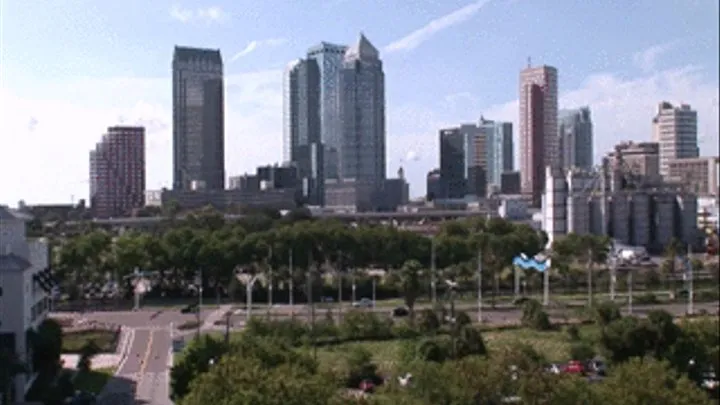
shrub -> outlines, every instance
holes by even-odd
[[[252,318],[246,325],[245,330],[245,334],[249,336],[271,338],[277,339],[283,341],[288,344],[296,347],[302,343],[304,338],[308,337],[310,333],[309,325],[295,320],[264,320],[257,318]],[[315,322],[316,332],[319,330],[324,330],[324,324],[321,322]],[[317,337],[322,335],[316,334]]]
[[[576,341],[581,340],[580,331],[579,329],[576,325],[572,324],[566,327],[565,330],[569,340],[572,341]]]
[[[357,388],[363,380],[370,379],[376,384],[380,383],[382,381],[377,374],[377,367],[372,361],[372,353],[361,347],[356,347],[349,352],[346,358],[347,375],[345,379],[345,385],[349,388]]]
[[[419,331],[406,322],[399,322],[392,325],[392,336],[396,338],[405,339],[412,339],[417,337],[421,335]]]
[[[585,361],[591,359],[596,355],[595,351],[591,345],[585,342],[578,342],[571,345],[570,350],[570,357],[575,360]]]
[[[434,334],[440,329],[441,323],[439,318],[438,320],[438,315],[433,310],[427,309],[423,309],[420,313],[418,318],[417,325],[420,331],[425,334]]]
[[[483,355],[487,354],[487,350],[479,330],[470,326],[461,327],[456,346],[456,357],[460,358],[472,355]]]
[[[525,326],[540,331],[550,330],[552,327],[547,314],[542,308],[541,304],[536,300],[527,300],[523,306],[523,310],[521,322],[523,326]]]
[[[607,325],[611,322],[621,318],[620,310],[618,306],[612,302],[603,302],[594,307],[593,312],[593,319],[596,324],[601,327],[605,327]]]
[[[648,292],[635,297],[633,297],[634,303],[640,305],[650,305],[659,303],[659,300],[658,300],[656,295]]]
[[[456,314],[455,319],[455,323],[458,328],[462,328],[472,323],[472,321],[469,315],[464,311],[458,311]]]
[[[392,337],[391,320],[381,319],[373,313],[357,311],[349,311],[344,317],[341,323],[339,333],[340,337],[345,340],[380,339],[387,339]]]

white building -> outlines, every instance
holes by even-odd
[[[51,293],[53,285],[49,272],[49,250],[47,242],[43,239],[27,239],[26,234],[26,222],[31,219],[29,216],[0,205],[0,348],[14,350],[19,361],[31,370],[32,363],[32,351],[29,340],[29,331],[35,330],[46,317],[51,306]],[[22,401],[33,380],[33,372],[19,375],[10,389],[12,400]]]

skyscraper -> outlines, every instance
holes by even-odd
[[[498,122],[486,119],[481,117],[479,125],[482,129],[482,133],[486,138],[486,167],[487,183],[500,188],[502,173],[513,171],[514,165],[514,148],[512,128],[512,123],[506,122]]]
[[[173,189],[186,190],[195,187],[211,189],[224,189],[224,105],[223,64],[219,50],[201,49],[175,46],[172,64],[173,82]]]
[[[488,145],[490,134],[495,130],[493,122],[482,119],[480,125],[472,124],[463,124],[458,127],[440,130],[440,192],[436,198],[459,199],[468,195],[485,198],[487,190],[487,171],[489,154]]]
[[[560,163],[557,138],[558,90],[558,73],[556,68],[549,66],[529,67],[521,71],[520,75],[519,118],[520,131],[519,135],[521,183],[522,192],[532,195],[533,206],[540,206],[541,198],[545,185],[545,166],[558,167]]]
[[[284,156],[286,161],[291,162],[295,165],[302,185],[302,193],[307,203],[314,205],[323,205],[324,199],[324,150],[321,140],[320,95],[320,73],[317,60],[312,59],[300,60],[291,63],[287,69],[284,80]]]
[[[346,51],[340,73],[340,112],[341,132],[339,162],[339,178],[369,183],[379,188],[386,177],[386,145],[384,73],[378,50],[370,43],[364,35],[360,34],[357,42]]]
[[[337,179],[339,170],[338,163],[340,151],[341,135],[341,124],[339,112],[340,98],[340,72],[347,46],[322,42],[316,46],[310,48],[307,53],[307,60],[314,60],[317,64],[319,72],[319,94],[320,142],[324,145],[323,162],[324,177]]]
[[[108,128],[107,133],[90,153],[90,199],[91,207],[95,217],[102,218],[129,216],[133,209],[143,207],[145,192],[145,129],[141,127],[116,126]]]
[[[697,112],[691,109],[690,105],[683,104],[678,107],[673,106],[671,103],[663,101],[658,106],[657,112],[653,120],[654,136],[658,138],[659,148],[660,174],[663,176],[669,176],[669,162],[674,159],[694,158],[699,156],[699,152],[697,138]]]
[[[589,106],[576,109],[560,110],[558,122],[558,138],[562,167],[568,169],[574,167],[584,169],[591,169],[593,165],[593,128]]]

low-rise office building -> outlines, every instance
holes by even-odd
[[[43,239],[28,239],[26,235],[26,223],[33,218],[28,215],[0,205],[0,350],[14,354],[15,359],[26,367],[27,373],[16,376],[7,393],[0,390],[0,403],[14,403],[14,401],[22,401],[33,380],[31,338],[35,330],[46,317],[52,305],[51,295],[54,285],[49,269],[49,250],[47,241]]]

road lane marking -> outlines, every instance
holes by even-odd
[[[149,358],[150,358],[152,350],[152,346],[154,334],[153,330],[152,329],[149,333],[149,337],[147,346],[145,354],[142,360],[142,362],[140,371],[141,375],[144,374],[149,362]]]
[[[121,354],[121,360],[119,364],[115,374],[118,376],[123,369],[128,359],[135,337],[135,330],[130,328],[127,333],[127,337],[126,342],[124,349]]]

